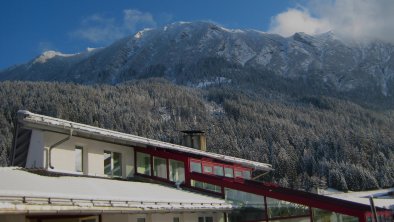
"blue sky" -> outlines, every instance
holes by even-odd
[[[76,1],[64,0],[1,0],[0,5],[0,25],[1,29],[0,42],[0,69],[15,64],[26,62],[46,50],[55,50],[67,53],[74,53],[84,50],[88,47],[98,47],[108,45],[115,39],[123,35],[132,34],[145,26],[161,26],[171,22],[205,20],[215,22],[229,28],[251,28],[265,31],[268,29],[271,17],[288,8],[294,6],[294,1],[262,0],[182,0],[170,0],[166,1],[154,0],[129,1],[123,0],[116,1],[100,0],[80,0]],[[107,29],[100,22],[116,27],[124,26],[125,9],[141,12],[140,16],[149,15],[153,17],[151,21],[145,19],[131,27],[116,31],[112,39],[110,35],[100,40],[85,36],[82,31],[94,26],[98,29]]]
[[[108,45],[117,39],[130,35],[143,28],[150,27],[159,27],[169,23],[180,21],[211,21],[227,28],[242,29],[254,29],[289,36],[297,32],[304,32],[312,35],[332,31],[345,38],[367,40],[376,39],[394,43],[394,0],[388,0],[164,0],[36,0],[0,0],[0,69],[27,62],[47,50],[54,50],[66,53],[76,53],[84,50],[89,47],[102,47]]]

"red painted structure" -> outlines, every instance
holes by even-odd
[[[243,178],[242,172],[249,172],[250,174],[253,169],[230,163],[217,159],[208,159],[200,156],[163,149],[150,147],[149,149],[135,147],[135,158],[137,152],[143,153],[151,155],[150,161],[150,171],[153,175],[153,157],[165,158],[167,162],[167,178],[163,178],[136,173],[139,176],[175,185],[175,182],[170,181],[169,176],[169,159],[180,161],[184,163],[185,175],[185,180],[181,187],[196,190],[222,197],[225,197],[224,187],[231,189],[259,195],[264,196],[264,200],[268,197],[276,199],[299,204],[309,207],[309,214],[301,217],[310,216],[312,221],[312,208],[316,208],[356,217],[358,218],[359,222],[371,222],[371,210],[370,206],[353,202],[297,190],[281,187],[275,184],[265,183],[255,181]],[[216,192],[192,186],[191,180],[207,183],[221,187],[220,192]],[[212,170],[215,166],[219,167],[228,168],[233,170],[234,177],[219,176],[214,174]],[[379,216],[386,219],[386,221],[392,221],[392,212],[378,207],[377,211]],[[191,172],[191,162],[196,163],[201,163],[202,172]],[[281,219],[298,218],[297,217],[275,218],[275,220]],[[265,200],[265,213],[267,214],[267,205]],[[204,170],[204,167],[210,167],[211,170]],[[135,160],[135,169],[137,169],[137,160]],[[265,218],[269,218],[266,214]]]

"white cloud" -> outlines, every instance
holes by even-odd
[[[389,0],[309,0],[304,9],[290,9],[273,17],[271,22],[270,31],[288,36],[295,32],[305,32],[311,34],[316,34],[324,32],[328,29],[332,30],[340,36],[346,39],[357,40],[380,40],[394,43],[394,0]]]
[[[146,12],[142,12],[137,10],[131,9],[127,9],[123,11],[123,17],[121,21],[118,21],[114,18],[109,18],[98,14],[90,16],[86,18],[81,22],[81,27],[71,33],[71,36],[81,38],[89,41],[95,43],[109,43],[114,41],[125,36],[130,35],[137,31],[139,29],[151,27],[155,27],[156,23],[153,17],[150,13]]]
[[[330,26],[328,22],[322,19],[313,18],[310,14],[306,9],[302,10],[298,9],[288,9],[287,11],[279,14],[272,18],[269,32],[276,33],[286,37],[292,35],[296,32],[303,32],[311,35],[329,31],[330,30]]]

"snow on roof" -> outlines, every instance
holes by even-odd
[[[370,205],[369,198],[371,196],[373,196],[374,203],[376,207],[380,207],[388,209],[394,210],[394,196],[390,195],[389,192],[394,192],[394,188],[389,188],[391,189],[383,189],[368,191],[352,192],[342,193],[344,192],[338,193],[330,193],[326,194],[326,196],[330,196],[336,198],[350,201],[363,204]]]
[[[161,185],[148,183],[129,181],[121,181],[109,179],[81,177],[63,176],[55,177],[43,176],[32,173],[13,167],[0,168],[0,178],[7,178],[0,181],[0,213],[6,208],[12,208],[12,204],[19,198],[23,198],[23,203],[45,205],[68,205],[80,207],[113,207],[107,210],[113,210],[117,207],[122,207],[129,210],[131,208],[143,210],[205,210],[212,211],[228,210],[232,208],[231,204],[225,202],[225,200]]]
[[[27,127],[32,127],[43,126],[64,129],[73,129],[73,131],[88,133],[92,135],[100,136],[100,137],[109,141],[113,141],[114,139],[118,139],[127,142],[132,142],[137,144],[141,144],[145,146],[151,146],[183,152],[202,156],[207,157],[238,164],[256,169],[267,171],[272,170],[272,166],[269,164],[257,162],[229,156],[208,152],[183,146],[164,142],[147,138],[100,128],[78,123],[56,118],[46,116],[37,114],[24,110],[18,110],[18,117],[19,121],[26,125],[29,124],[34,124]]]

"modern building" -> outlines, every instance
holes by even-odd
[[[281,187],[274,184],[261,183],[252,179],[273,170],[271,165],[213,153],[206,151],[205,137],[201,131],[184,131],[184,145],[178,145],[99,128],[24,111],[18,111],[16,129],[10,163],[21,168],[5,168],[0,171],[0,178],[8,178],[0,182],[0,221],[68,222],[81,221],[91,222],[124,221],[130,222],[157,221],[194,221],[198,222],[231,221],[357,221],[363,222],[372,220],[371,208],[367,205]],[[377,213],[384,222],[392,221],[392,213],[387,209],[377,208]]]

